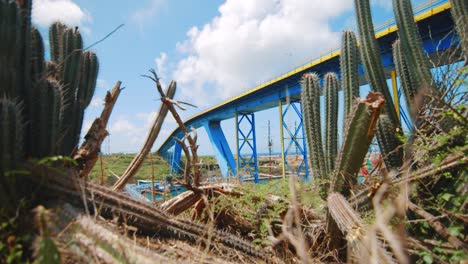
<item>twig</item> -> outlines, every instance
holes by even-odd
[[[104,37],[101,39],[93,43],[87,47],[82,50],[87,50],[96,45],[102,42],[113,34],[118,30],[124,26],[124,24],[121,24],[113,30]]]
[[[451,235],[446,227],[440,222],[436,220],[434,216],[420,207],[416,205],[410,201],[408,201],[408,208],[415,213],[427,220],[428,224],[437,232],[443,237],[448,240],[448,242],[452,244],[455,248],[460,249],[468,250],[468,246],[462,241],[456,237]]]

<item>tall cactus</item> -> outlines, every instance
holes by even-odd
[[[50,56],[52,61],[58,63],[58,62],[63,60],[63,36],[64,32],[67,28],[63,23],[59,22],[54,22],[49,28],[49,32],[50,52]]]
[[[23,157],[23,136],[24,124],[22,114],[23,109],[22,104],[10,99],[0,97],[0,122],[1,126],[0,133],[0,208],[5,209],[15,209],[16,199],[16,180],[14,175],[8,175],[6,174],[12,170],[17,169]]]
[[[358,70],[359,52],[356,36],[354,32],[349,30],[343,31],[342,38],[340,60],[341,77],[342,87],[344,94],[344,120],[346,120],[349,112],[351,111],[353,102],[354,102],[355,98],[359,97],[359,74]]]
[[[96,54],[90,51],[86,51],[82,53],[81,57],[80,76],[79,83],[75,105],[75,123],[73,126],[73,132],[72,134],[76,136],[74,145],[76,146],[79,142],[80,132],[81,132],[84,115],[84,110],[88,107],[91,102],[95,89],[97,80],[97,76],[99,68],[99,63]]]
[[[454,21],[456,30],[460,38],[462,49],[464,53],[465,61],[468,61],[468,2],[465,0],[450,0],[451,6],[451,13]]]
[[[425,55],[422,46],[422,41],[416,24],[414,21],[413,12],[410,0],[393,0],[393,8],[398,29],[398,35],[401,42],[402,51],[407,62],[408,68],[411,71],[412,79],[416,89],[418,90],[422,87],[429,87],[432,82],[432,76],[430,71],[428,59]]]
[[[35,88],[35,93],[36,101],[33,105],[34,111],[31,116],[32,128],[32,137],[34,137],[32,155],[35,157],[42,157],[59,154],[58,148],[61,134],[60,132],[62,117],[64,94],[62,85],[56,80],[52,78],[47,78],[45,79],[41,79]]]
[[[302,88],[301,97],[306,134],[310,152],[311,152],[310,159],[314,176],[320,179],[324,179],[327,175],[326,167],[323,150],[320,117],[320,88],[318,75],[314,73],[307,73],[302,77],[301,84]]]
[[[23,156],[23,142],[24,124],[22,116],[23,107],[22,103],[15,102],[14,100],[4,98],[0,98],[0,121],[1,125],[0,134],[0,174],[12,169],[16,168]]]
[[[20,61],[19,59],[22,51],[21,47],[22,23],[23,23],[20,9],[15,1],[0,1],[0,40],[0,64],[2,68],[0,72],[0,97],[5,96],[9,98],[14,98],[18,96],[18,92],[17,88],[20,84],[21,75],[22,71],[19,71]]]
[[[381,61],[379,49],[374,30],[372,20],[369,0],[355,0],[355,7],[357,16],[359,31],[361,38],[361,55],[366,75],[370,85],[373,90],[382,93],[387,103],[384,106],[384,112],[387,116],[389,122],[378,122],[379,128],[377,134],[379,145],[385,158],[386,165],[390,168],[394,168],[402,163],[403,154],[400,147],[401,143],[397,136],[401,131],[400,123],[396,113],[395,106],[391,103],[392,99],[387,85],[386,78]],[[382,131],[389,131],[390,135],[381,135]],[[393,140],[387,140],[383,137],[393,137]],[[399,160],[398,164],[392,161]],[[389,145],[384,146],[384,144],[393,144]]]
[[[334,169],[334,165],[336,157],[338,150],[338,93],[339,83],[338,78],[335,73],[327,73],[324,77],[324,90],[326,105],[326,115],[325,146],[325,155],[327,167],[327,171],[331,173]]]
[[[45,70],[44,51],[44,45],[42,37],[40,33],[34,26],[31,30],[31,76],[33,84],[38,82],[41,79],[45,77]]]
[[[410,70],[405,56],[403,53],[401,43],[399,39],[393,43],[392,47],[393,51],[393,59],[397,75],[400,77],[401,85],[404,92],[407,107],[410,109],[411,114],[413,121],[414,121],[413,104],[414,97],[418,90],[414,82],[414,80],[410,74]]]

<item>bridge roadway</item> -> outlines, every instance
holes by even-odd
[[[242,120],[248,120],[252,126],[251,130],[243,134],[239,130],[238,134],[247,141],[238,140],[238,149],[236,154],[240,153],[240,148],[247,144],[253,153],[245,163],[255,169],[251,176],[258,177],[258,170],[255,137],[255,125],[253,113],[267,109],[277,107],[282,108],[282,104],[287,100],[293,102],[299,102],[301,89],[299,82],[302,75],[308,72],[315,72],[322,76],[328,72],[336,72],[339,76],[339,48],[320,57],[277,78],[256,87],[240,95],[199,113],[191,117],[185,121],[185,126],[197,128],[204,127],[212,143],[217,151],[216,156],[224,177],[229,173],[236,174],[240,169],[241,164],[236,163],[220,125],[220,121],[240,116]],[[450,4],[447,0],[430,1],[416,10],[415,16],[423,41],[424,50],[432,56],[458,44],[453,41],[453,23],[450,13]],[[376,29],[376,36],[380,48],[382,61],[388,80],[394,68],[391,45],[397,39],[397,28],[393,20]],[[173,138],[182,138],[184,133],[177,127],[159,148],[158,153],[171,164],[172,172],[177,172],[180,168],[181,149]],[[364,74],[363,66],[359,64],[360,82],[361,86],[367,84]],[[296,142],[302,150],[305,161],[307,161],[307,153],[304,139],[302,143]],[[284,163],[288,163],[283,155],[283,176],[285,171]],[[307,178],[307,162],[304,162],[305,170],[305,175]],[[291,137],[298,135],[298,131],[294,131]],[[285,150],[283,145],[282,152],[284,154]]]

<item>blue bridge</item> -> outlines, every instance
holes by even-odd
[[[285,116],[292,113],[302,120],[300,96],[301,88],[299,82],[303,74],[309,72],[315,72],[322,76],[328,72],[340,73],[339,58],[340,52],[338,49],[321,56],[275,79],[260,85],[234,98],[206,110],[184,121],[187,127],[199,128],[204,127],[216,151],[216,156],[223,176],[234,175],[246,175],[258,182],[258,169],[257,142],[255,127],[255,112],[277,107],[279,111],[282,163],[282,173],[283,177],[289,172],[303,176],[307,179],[309,175],[306,141],[303,131],[303,125],[301,121],[293,128],[288,126],[284,120]],[[423,41],[424,49],[431,57],[448,50],[459,44],[453,39],[457,39],[453,32],[453,23],[450,13],[450,3],[446,0],[431,1],[417,9],[415,16]],[[378,41],[381,53],[381,57],[387,78],[392,80],[393,95],[398,95],[397,85],[392,57],[392,44],[397,38],[397,29],[394,20],[376,29],[376,37]],[[183,132],[177,127],[160,147],[158,153],[171,164],[171,173],[178,173],[180,169],[181,153],[181,147],[173,138],[183,138]],[[222,120],[236,118],[237,141],[236,158],[230,148],[220,124]],[[299,167],[291,168],[286,158],[293,148],[299,151],[302,161]],[[367,84],[362,65],[360,65],[360,86]],[[399,106],[398,96],[394,96],[397,109],[401,113],[401,117],[405,122],[405,114]],[[450,62],[440,62],[444,64]]]

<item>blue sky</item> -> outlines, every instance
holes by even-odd
[[[41,31],[47,42],[47,28],[53,21],[60,20],[71,26],[79,26],[86,46],[98,41],[121,24],[126,24],[106,40],[92,48],[100,58],[100,70],[96,92],[91,105],[87,110],[84,125],[85,131],[102,109],[102,100],[107,90],[111,89],[117,80],[121,80],[126,88],[121,94],[112,114],[108,129],[111,134],[104,144],[103,152],[138,152],[160,105],[153,82],[140,76],[154,67],[166,85],[172,78],[178,82],[177,99],[194,103],[200,108],[184,111],[180,115],[185,119],[204,109],[219,103],[289,70],[328,49],[338,47],[342,29],[355,28],[353,0],[258,0],[254,1],[218,0],[198,1],[176,0],[105,1],[101,0],[34,0],[33,22]],[[270,120],[275,151],[279,151],[279,138],[278,109],[272,109],[256,114],[258,146],[260,152],[267,152],[267,124]],[[371,0],[376,26],[393,17],[390,0]],[[168,118],[153,149],[155,150],[176,126],[173,118]],[[205,154],[213,153],[212,148],[204,130],[199,128],[200,153]],[[233,151],[235,134],[233,119],[221,123]],[[291,116],[287,121],[293,126],[296,120]],[[414,1],[416,6],[425,1]]]

